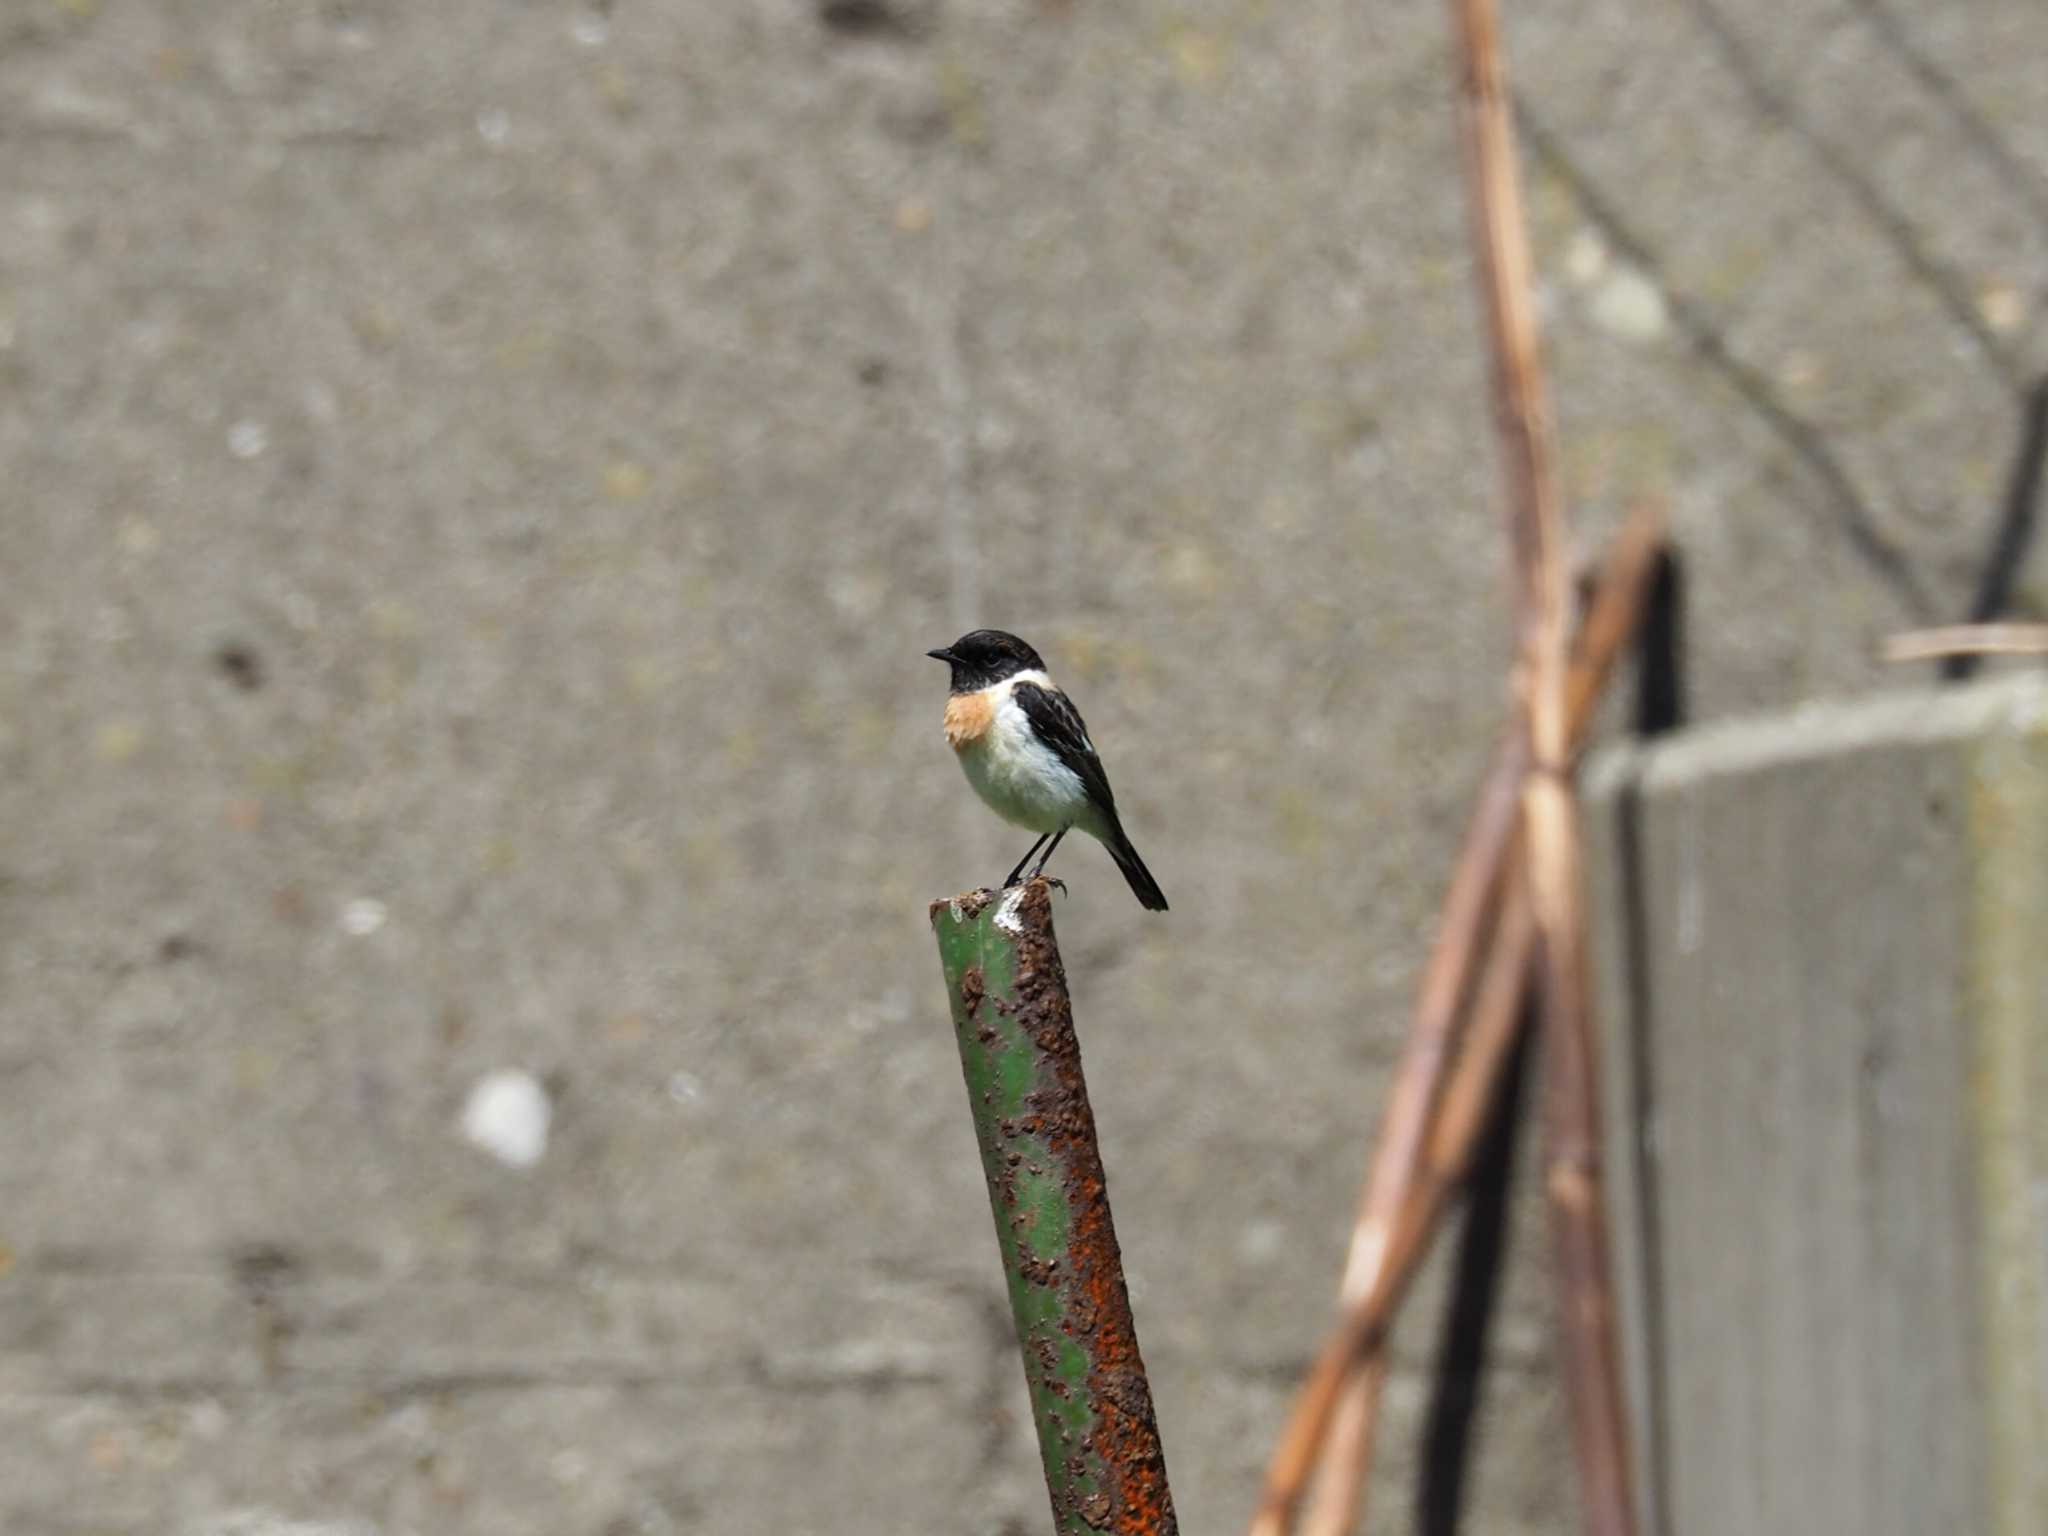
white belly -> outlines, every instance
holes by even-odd
[[[1004,819],[1035,832],[1050,833],[1075,824],[1092,831],[1090,809],[1080,779],[1035,737],[1021,708],[1005,697],[998,706],[989,730],[957,753],[967,778],[982,800]]]

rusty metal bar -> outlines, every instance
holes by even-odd
[[[1006,892],[978,891],[931,905],[976,1134],[984,1167],[1057,1532],[1062,1536],[1178,1536],[1148,1383],[1133,1325],[1061,959],[1054,940],[1049,885],[1034,881]]]

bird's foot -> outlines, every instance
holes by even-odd
[[[1068,888],[1061,878],[1033,875],[1027,878],[1020,875],[1005,882],[1001,889],[1006,891],[1024,886],[1034,880],[1042,880],[1050,887],[1057,888],[1063,896],[1068,894]]]

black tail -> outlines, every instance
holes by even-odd
[[[1113,827],[1113,838],[1105,841],[1105,845],[1125,877],[1131,889],[1144,908],[1154,911],[1165,911],[1169,909],[1166,898],[1121,827]]]

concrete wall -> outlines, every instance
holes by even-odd
[[[228,1530],[235,1515],[417,1533],[1029,1531],[1045,1518],[923,903],[1000,874],[1021,850],[970,801],[940,741],[934,644],[983,621],[1025,630],[1079,695],[1173,913],[1140,914],[1097,849],[1063,849],[1060,923],[1180,1508],[1191,1533],[1236,1529],[1293,1381],[1328,1313],[1357,1177],[1451,844],[1501,707],[1500,538],[1441,16],[1426,7],[887,0],[881,5],[324,0],[8,0],[0,38],[0,1518],[9,1534]],[[1962,608],[1990,531],[2023,381],[2048,356],[2048,15],[2035,0],[1579,3],[1509,7],[1572,495],[1590,540],[1638,493],[1666,496],[1693,564],[1698,704],[1709,715],[1872,685],[1881,634]],[[1493,1536],[1563,1532],[1571,1515],[1536,1223],[1511,1282],[1476,1497]],[[471,1092],[495,1071],[529,1072],[553,1109],[545,1153],[522,1169],[464,1139]],[[1403,1335],[1377,1528],[1401,1529],[1433,1318]]]

